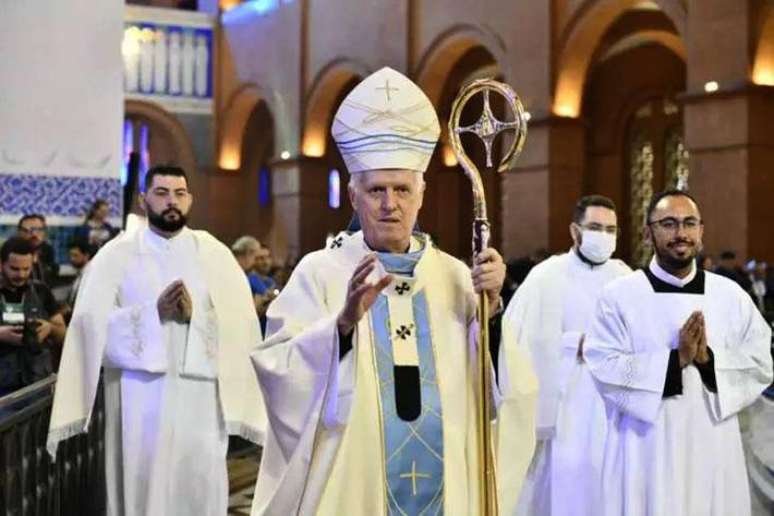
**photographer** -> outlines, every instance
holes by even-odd
[[[13,237],[6,241],[0,249],[0,397],[46,377],[52,373],[59,356],[66,329],[62,315],[58,313],[57,304],[49,288],[44,284],[31,279],[34,249],[28,241],[19,237]]]

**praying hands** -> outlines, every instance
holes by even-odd
[[[176,280],[166,287],[159,297],[157,305],[159,316],[162,322],[166,321],[189,322],[192,314],[192,303],[190,295],[182,280]]]
[[[694,311],[680,330],[679,344],[678,349],[681,367],[685,367],[693,362],[700,364],[704,364],[708,362],[710,358],[707,343],[704,317],[701,311]]]

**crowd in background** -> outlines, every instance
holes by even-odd
[[[726,277],[737,283],[744,291],[748,293],[767,321],[774,325],[774,270],[767,262],[753,259],[743,263],[732,250],[726,250],[717,255],[717,259],[710,254],[700,255],[697,259],[697,266],[703,269]],[[534,266],[550,256],[546,249],[541,249],[531,254],[507,262],[507,275],[502,294],[506,304]]]
[[[68,274],[60,274],[64,264],[57,263],[53,246],[48,240],[46,218],[39,214],[23,215],[18,222],[16,234],[7,239],[2,246],[0,288],[0,396],[41,379],[56,369],[66,326],[69,322],[82,277],[90,261],[103,245],[118,234],[119,230],[109,223],[110,205],[105,201],[97,198],[88,210],[82,224],[75,231],[67,246]],[[239,238],[230,246],[236,260],[244,271],[254,298],[256,314],[265,333],[267,308],[292,273],[292,263],[275,264],[270,247],[249,234]],[[774,323],[774,271],[765,261],[751,260],[743,264],[732,250],[725,250],[715,257],[707,253],[698,258],[698,266],[731,279],[747,292],[768,321]],[[544,248],[509,262],[502,296],[506,305],[532,268],[550,255]],[[39,351],[33,356],[23,356],[21,343],[24,338],[28,348]]]
[[[39,214],[26,214],[19,219],[15,233],[6,239],[0,249],[0,397],[43,379],[57,370],[67,324],[70,320],[82,278],[91,260],[107,242],[118,234],[120,230],[109,223],[110,207],[106,201],[97,198],[90,206],[81,225],[76,228],[67,244],[67,263],[57,263],[55,248],[49,240],[46,218]],[[231,247],[233,254],[245,273],[254,298],[256,313],[265,331],[267,309],[290,275],[292,264],[275,265],[270,247],[251,236],[243,236],[236,240]]]

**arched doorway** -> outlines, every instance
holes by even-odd
[[[272,183],[273,170],[271,165],[275,154],[275,122],[270,108],[260,88],[251,84],[244,84],[230,99],[221,117],[219,160],[220,170],[210,176],[209,200],[210,212],[210,225],[219,237],[228,243],[243,235],[251,235],[270,246],[277,255],[284,257],[288,243],[280,224],[276,224]]]
[[[338,60],[329,64],[320,71],[313,83],[306,101],[303,142],[305,182],[310,185],[309,189],[316,196],[315,203],[306,203],[306,209],[312,211],[305,214],[302,230],[302,250],[314,250],[325,244],[326,238],[343,230],[349,225],[353,212],[348,198],[347,187],[349,179],[349,173],[331,134],[331,127],[335,113],[344,99],[369,72],[368,68],[359,63],[348,60]]]
[[[240,176],[242,212],[241,234],[248,234],[254,236],[264,243],[273,247],[278,244],[275,229],[273,206],[272,171],[271,162],[275,152],[274,129],[274,120],[265,102],[260,102],[253,109],[245,125],[239,172]]]
[[[183,126],[175,116],[154,103],[128,99],[125,103],[124,143],[124,158],[126,162],[134,152],[142,172],[155,165],[162,164],[174,164],[183,168],[188,176],[189,188],[196,196],[206,190],[206,177],[201,177],[190,140]],[[206,220],[206,203],[195,202],[189,217],[192,225],[202,225]],[[134,199],[123,209],[136,213],[140,212]],[[135,194],[141,190],[142,174],[136,178],[139,182],[133,190]]]
[[[503,73],[494,54],[500,54],[476,40],[468,30],[461,34],[452,32],[432,46],[417,75],[417,83],[426,93],[435,106],[442,129],[441,138],[436,148],[425,176],[426,190],[419,220],[422,230],[430,234],[441,249],[467,261],[471,256],[472,224],[473,215],[472,190],[469,180],[458,165],[449,143],[447,128],[452,103],[461,89],[473,80],[484,77],[503,80]],[[500,177],[495,171],[482,168],[481,173],[487,199],[488,213],[492,228],[492,245],[499,247],[501,238],[502,218],[500,186]],[[473,135],[464,134],[461,139],[466,150],[475,162],[483,167],[486,161],[483,144]],[[462,125],[473,124],[480,114],[483,104],[482,96],[478,95],[472,99],[463,112]],[[491,97],[493,110],[500,119],[504,117],[504,107],[500,99],[495,95]],[[498,139],[493,152],[493,159],[496,163],[501,154],[502,141]]]
[[[683,111],[679,96],[686,88],[685,48],[671,19],[653,3],[643,8],[632,8],[620,14],[603,33],[591,59],[582,99],[582,115],[586,123],[586,158],[583,190],[584,194],[599,193],[614,199],[618,208],[620,231],[617,255],[635,266],[642,266],[650,256],[650,251],[643,239],[644,211],[653,193],[675,185],[674,176],[683,146]]]

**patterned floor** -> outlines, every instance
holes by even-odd
[[[260,459],[260,450],[244,442],[236,442],[229,454],[228,464],[229,480],[229,515],[249,516]],[[740,416],[740,425],[744,439],[749,468],[753,462],[750,457],[754,450],[760,455],[773,456],[766,450],[771,450],[771,439],[768,433],[774,426],[774,400],[766,403],[763,399]],[[756,488],[755,482],[751,481],[752,516],[774,516],[774,499],[769,492],[764,492]],[[769,469],[772,478],[769,490],[774,491],[774,468]]]
[[[255,485],[260,458],[260,454],[252,447],[237,454],[229,454],[228,466],[229,480],[229,504],[228,515],[250,516],[251,503]]]

